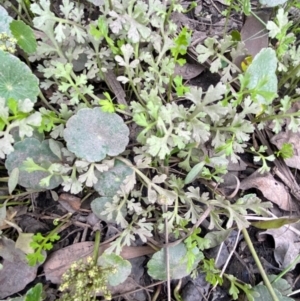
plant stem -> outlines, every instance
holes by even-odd
[[[41,100],[46,106],[47,107],[56,113],[59,114],[59,113],[47,100],[43,94],[41,90],[40,91],[39,96]]]
[[[277,274],[277,277],[271,282],[274,283],[284,276],[287,272],[289,272],[291,268],[292,268],[297,264],[299,263],[300,258],[300,254],[296,255],[298,256],[284,269],[278,276]]]
[[[243,227],[242,231],[245,240],[254,259],[262,277],[265,284],[273,300],[274,301],[279,301],[279,300],[271,284],[263,267],[255,250],[250,237],[245,227],[244,229]]]
[[[97,263],[99,250],[100,240],[100,232],[98,229],[95,233],[95,240],[93,254],[93,260],[95,266]]]

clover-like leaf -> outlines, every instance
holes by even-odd
[[[22,169],[23,162],[28,158],[30,158],[37,164],[42,167],[47,168],[53,163],[57,163],[61,160],[51,152],[48,139],[42,142],[34,138],[27,138],[22,141],[18,142],[14,145],[15,150],[7,156],[5,164],[9,174],[11,174],[15,168],[20,168],[18,182],[22,186],[27,188],[36,189],[52,189],[60,185],[62,181],[60,176],[53,175],[50,181],[50,185],[46,187],[42,187],[40,184],[40,181],[48,176],[49,176],[49,172],[40,170],[38,171],[28,172]]]
[[[18,44],[25,52],[29,54],[35,52],[37,45],[35,37],[32,29],[22,21],[20,20],[13,20],[10,24],[10,29],[12,33],[16,39]]]
[[[187,266],[188,263],[187,250],[184,244],[180,242],[180,244],[169,248],[169,263],[170,279],[180,279],[188,275]],[[162,249],[155,253],[152,258],[147,265],[148,269],[148,273],[152,278],[160,280],[166,280],[167,278],[166,262],[165,257],[165,251],[166,250]],[[194,248],[193,252],[194,252],[195,259],[192,268],[193,270],[203,258],[203,254],[199,250],[198,248]]]
[[[30,99],[34,103],[36,102],[39,91],[39,82],[37,78],[31,71],[28,66],[13,55],[4,51],[0,50],[0,70],[1,68],[0,77],[0,96],[7,100],[11,98],[18,100]]]
[[[117,192],[120,188],[121,185],[127,176],[131,175],[133,172],[133,170],[121,161],[117,160],[115,160],[114,166],[110,169],[107,171],[101,173],[95,170],[95,174],[98,180],[97,183],[94,184],[94,188],[100,195],[108,197],[113,197]]]
[[[70,118],[67,123],[64,132],[64,137],[67,143],[67,148],[71,151],[75,153],[77,157],[82,158],[90,162],[95,162],[100,161],[106,157],[106,155],[115,156],[124,151],[129,141],[129,130],[128,128],[120,116],[114,113],[103,112],[99,107],[92,109],[85,108],[78,111],[78,113]]]
[[[120,284],[124,282],[131,272],[131,267],[132,269],[131,263],[127,260],[124,259],[120,256],[113,253],[111,254],[104,253],[98,258],[97,265],[99,265],[105,267],[109,267],[114,266],[116,269],[116,273],[108,275],[108,281],[111,286],[115,286]]]

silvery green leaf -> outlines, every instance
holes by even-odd
[[[200,173],[204,166],[205,166],[205,162],[201,162],[197,164],[190,170],[185,179],[185,184],[188,184],[194,181]]]
[[[148,186],[147,193],[147,198],[148,202],[151,202],[149,203],[154,204],[157,200],[157,194],[155,190],[150,186],[152,185]]]
[[[41,29],[45,30],[49,29],[49,25],[53,25],[55,23],[50,19],[54,19],[55,17],[54,13],[52,12],[50,8],[50,4],[51,4],[49,0],[42,0],[38,2],[40,3],[39,4],[35,3],[31,4],[30,8],[33,13],[35,14],[33,21],[35,27]]]
[[[207,61],[207,59],[215,54],[215,50],[213,48],[215,43],[217,42],[215,38],[208,38],[204,41],[204,45],[200,44],[196,47],[196,51],[199,55],[198,54],[197,58],[200,63],[203,63]]]
[[[6,222],[5,223],[6,215],[6,205],[7,201],[5,201],[3,205],[3,206],[0,207],[0,227],[4,226]]]
[[[18,103],[18,108],[20,112],[28,113],[32,111],[34,106],[34,104],[30,99],[26,98],[24,100],[20,100]]]
[[[123,84],[125,84],[130,81],[129,80],[127,77],[123,76],[118,76],[117,79],[119,81]]]
[[[74,153],[80,158],[82,158],[90,162],[95,162],[103,160],[107,155],[114,156],[118,155],[124,151],[129,141],[129,130],[121,117],[114,113],[105,113],[98,107],[91,109],[81,109],[67,121],[66,128],[64,131],[64,137],[67,143],[67,148]]]
[[[14,168],[9,176],[8,184],[9,194],[13,194],[12,193],[16,187],[18,183],[19,175],[19,170],[16,166],[16,168]]]
[[[6,132],[1,132],[0,130],[0,158],[3,159],[5,158],[5,155],[7,155],[13,152],[14,150],[13,146],[12,145],[14,142],[13,136],[10,134]]]
[[[42,120],[40,112],[36,112],[26,118],[23,119],[18,122],[19,126],[19,136],[22,140],[25,136],[29,137],[32,137],[34,129],[34,127],[36,127],[40,125]]]
[[[49,146],[51,150],[56,156],[62,160],[62,156],[61,151],[62,145],[60,144],[56,141],[52,139],[49,139]]]
[[[0,118],[5,122],[6,122],[9,116],[9,109],[6,105],[6,100],[2,97],[0,97]]]
[[[259,0],[259,3],[267,7],[274,7],[280,5],[281,5],[287,2],[287,0]]]
[[[13,18],[10,17],[7,12],[6,9],[1,6],[0,7],[0,31],[1,33],[5,33],[10,36],[11,36],[11,32],[9,26],[9,25],[13,19]]]
[[[187,254],[187,250],[184,244],[181,243],[177,245],[169,248],[169,271],[170,279],[180,279],[190,274],[187,271],[187,260],[188,262]],[[148,270],[148,274],[153,278],[159,280],[167,280],[167,269],[165,257],[165,251],[166,250],[162,249],[155,253],[150,260],[147,265]],[[196,247],[193,251],[195,256],[195,260],[192,268],[193,270],[203,258],[203,254]]]
[[[46,141],[41,142],[34,138],[26,138],[22,141],[18,142],[14,145],[15,150],[7,156],[5,164],[9,174],[13,171],[14,168],[19,167],[22,167],[24,161],[29,158],[41,167],[40,170],[29,172],[21,168],[20,168],[19,179],[19,184],[24,187],[34,189],[52,189],[60,185],[62,181],[61,176],[52,176],[48,187],[41,187],[39,182],[50,174],[47,172],[47,168],[53,163],[60,163],[60,159],[51,152],[49,145],[49,141],[45,140]],[[43,168],[46,171],[42,171]]]
[[[64,23],[59,22],[57,26],[56,26],[54,31],[56,40],[60,43],[65,39],[66,39],[65,31],[66,29],[66,25],[62,24]]]
[[[69,1],[70,0],[63,0],[62,2],[63,4],[59,6],[61,12],[62,12],[66,19],[68,19],[71,11],[72,11],[74,7],[74,3]]]
[[[157,175],[153,177],[152,182],[152,183],[161,184],[159,183],[164,183],[166,181],[167,177],[167,175],[163,174],[161,175]]]
[[[112,197],[99,197],[95,199],[94,199],[91,204],[91,208],[93,212],[97,217],[106,222],[111,223],[116,223],[117,216],[118,214],[118,210],[117,206],[118,205],[114,206],[113,201],[114,201]],[[121,215],[124,216],[127,214],[125,206],[122,206],[120,210],[121,210]]]
[[[84,184],[88,187],[92,187],[95,183],[96,184],[98,180],[96,176],[95,177],[94,168],[94,164],[91,164],[88,170],[88,171],[83,174],[80,175],[78,179],[81,183],[86,183]]]
[[[97,265],[104,267],[109,267],[113,266],[116,267],[116,273],[108,275],[108,281],[111,286],[115,286],[120,284],[124,282],[129,275],[130,275],[132,267],[130,262],[129,261],[124,259],[120,256],[112,253],[113,254],[106,254],[105,252],[98,258],[97,263]]]
[[[106,168],[106,171],[100,172],[96,171],[95,174],[97,178],[98,181],[94,184],[94,188],[100,195],[108,197],[113,197],[121,187],[122,183],[123,184],[127,177],[133,174],[133,170],[121,161],[119,160],[115,160],[114,165],[110,169]]]

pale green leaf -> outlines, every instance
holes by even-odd
[[[11,193],[12,195],[12,193],[16,187],[18,183],[19,177],[19,168],[17,167],[13,169],[9,176],[8,185],[10,195]]]
[[[111,266],[115,267],[117,273],[113,273],[108,276],[108,282],[111,286],[115,286],[120,284],[124,282],[130,274],[131,272],[131,267],[132,269],[131,263],[127,260],[124,259],[120,256],[113,253],[112,254],[108,254],[104,252],[98,259],[97,261],[97,265],[99,265],[103,267],[111,267]]]
[[[1,71],[0,76],[0,96],[6,99],[13,98],[17,100],[23,100],[27,98],[31,100],[33,103],[36,102],[39,91],[39,82],[37,78],[31,71],[27,65],[21,61],[15,56],[9,53],[0,50],[0,67]]]

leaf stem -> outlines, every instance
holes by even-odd
[[[56,113],[59,114],[59,113],[47,100],[44,96],[41,90],[40,91],[39,96],[41,100],[46,106],[47,107]]]
[[[95,233],[95,240],[93,254],[93,260],[95,266],[97,263],[99,251],[100,240],[101,236],[100,234],[100,230],[97,230]]]
[[[254,259],[262,277],[265,284],[273,300],[274,301],[279,301],[279,300],[270,282],[264,269],[256,252],[253,245],[250,237],[248,233],[246,228],[243,228],[242,231],[245,240]]]

